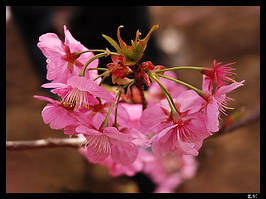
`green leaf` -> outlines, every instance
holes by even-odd
[[[121,52],[121,49],[117,43],[110,37],[106,35],[102,34],[102,35],[115,49],[119,52]]]

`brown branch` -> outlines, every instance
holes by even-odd
[[[47,139],[43,139],[28,141],[6,141],[6,149],[9,150],[21,150],[30,149],[47,148],[64,147],[68,147],[77,148],[85,145],[85,144],[81,138],[49,138]]]
[[[147,107],[147,101],[144,94],[144,87],[145,83],[144,79],[140,76],[140,66],[141,65],[137,64],[135,65],[130,69],[132,69],[134,73],[135,85],[137,88],[140,94],[142,104],[142,108],[144,111]]]
[[[231,125],[226,127],[222,126],[220,130],[213,135],[208,138],[212,138],[220,136],[226,134],[230,132],[232,132],[237,129],[250,124],[259,120],[260,120],[260,110],[257,110],[247,116],[242,118],[238,120],[234,123]]]
[[[6,141],[6,149],[9,150],[22,150],[31,149],[48,148],[63,147],[67,147],[78,148],[82,146],[85,146],[85,142],[80,138],[47,138],[49,139],[44,139],[28,141]],[[245,117],[240,119],[231,125],[227,127],[222,127],[221,130],[216,133],[212,136],[208,137],[212,138],[226,134],[233,131],[234,130],[239,128],[250,124],[259,120],[260,118],[260,111],[258,110]]]

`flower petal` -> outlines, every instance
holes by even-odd
[[[67,110],[62,107],[56,105],[50,104],[49,104],[45,106],[42,112],[42,115],[43,119],[46,124],[50,123],[50,127],[53,129],[60,129],[65,127],[69,125],[75,124],[77,121],[76,119],[69,114]]]
[[[33,97],[40,100],[45,101],[47,101],[51,103],[52,104],[59,104],[61,103],[48,97],[35,95]]]
[[[103,131],[104,134],[109,137],[120,141],[127,142],[133,140],[133,138],[129,135],[119,132],[117,128],[113,127],[106,127]]]
[[[83,150],[84,153],[87,158],[94,163],[104,161],[111,153],[111,149],[110,145],[109,140],[106,136],[102,135],[98,135],[100,136],[85,136],[86,138],[87,143],[87,147],[85,151]]]
[[[102,87],[98,85],[92,80],[86,78],[84,77],[74,76],[68,80],[67,84],[73,87],[73,88],[77,88],[82,91],[86,91],[90,93],[96,97],[98,97],[105,100],[109,102],[113,102],[115,99],[109,92]]]
[[[128,165],[133,163],[136,159],[138,154],[138,150],[135,144],[134,144],[130,142],[122,142],[114,139],[110,139],[111,144],[112,143],[111,147],[112,153],[111,151],[111,156],[114,161],[123,165]]]
[[[142,114],[140,121],[141,127],[143,129],[143,133],[146,134],[153,133],[149,131],[151,130],[162,122],[163,120],[167,119],[168,116],[162,111],[161,106],[157,104],[157,105],[149,107],[150,108],[145,109],[143,113]]]
[[[219,117],[219,112],[218,105],[215,99],[214,99],[210,101],[207,106],[206,113],[206,117],[207,127],[209,131],[213,132],[217,132],[219,129],[219,120],[218,115]]]
[[[237,88],[244,85],[243,82],[244,84],[245,80],[240,81],[242,82],[235,82],[231,84],[225,86],[219,87],[216,91],[214,95],[217,96],[221,96],[232,91]]]

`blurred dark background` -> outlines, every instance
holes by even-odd
[[[35,50],[31,47],[37,45],[39,35],[48,32],[56,32],[63,38],[63,24],[68,25],[73,36],[89,48],[112,48],[101,36],[102,32],[116,39],[116,31],[118,26],[122,24],[126,27],[121,30],[121,35],[128,42],[135,37],[135,33],[138,28],[145,35],[153,24],[160,24],[160,29],[153,34],[151,44],[147,46],[146,59],[169,67],[181,65],[210,66],[214,58],[225,63],[236,62],[237,81],[246,80],[245,86],[233,92],[230,97],[236,99],[229,104],[237,111],[245,107],[245,115],[260,108],[260,7],[252,6],[229,7],[225,6],[214,7],[210,6],[191,6],[187,7],[179,6],[164,6],[138,7],[138,13],[131,11],[139,23],[135,28],[129,18],[116,16],[113,7],[101,7],[101,12],[110,14],[109,21],[118,21],[107,28],[100,23],[105,19],[101,14],[89,16],[87,20],[81,20],[89,15],[83,16],[84,11],[89,13],[91,8],[69,7],[51,7],[52,12],[43,15],[44,7],[31,7],[36,12],[30,17],[23,15],[23,7],[7,8],[6,37],[6,87],[7,91],[6,132],[7,140],[31,140],[52,137],[65,137],[61,131],[51,130],[48,125],[44,124],[40,113],[46,103],[32,98],[35,94],[48,96],[46,92],[39,87],[45,78],[43,61],[45,60],[40,51]],[[27,192],[135,192],[140,191],[134,179],[125,177],[112,178],[106,169],[97,165],[90,164],[75,149],[64,148],[44,149],[26,151],[6,151],[6,191],[10,193]],[[177,188],[176,192],[196,193],[203,192],[260,192],[260,125],[259,121],[217,138],[206,140],[198,157],[199,167],[197,174],[194,178],[185,182]],[[179,78],[201,88],[201,76],[196,72],[183,71],[178,74]],[[23,21],[28,21],[28,28],[22,27]],[[129,8],[115,8],[123,13]],[[34,18],[40,17],[39,24],[35,24]],[[37,27],[41,28],[37,31],[26,31]],[[106,32],[105,28],[112,29],[113,32]],[[12,14],[12,9],[18,10]],[[106,46],[100,46],[104,41]]]

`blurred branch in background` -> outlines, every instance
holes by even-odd
[[[6,144],[6,149],[9,150],[19,150],[30,149],[45,148],[64,147],[70,147],[77,148],[83,146],[85,146],[85,144],[81,138],[46,138],[48,139],[43,139],[28,141],[7,141]]]
[[[86,143],[80,138],[49,138],[47,139],[42,139],[30,141],[6,141],[6,149],[9,150],[19,150],[32,149],[45,148],[66,147],[78,148],[79,147],[85,146]],[[237,120],[228,126],[229,125],[223,125],[219,131],[209,138],[209,139],[223,135],[226,133],[233,132],[234,130],[239,128],[250,124],[254,122],[259,121],[260,117],[260,111],[259,109],[249,114],[248,115]]]
[[[213,136],[209,137],[209,139],[223,135],[233,131],[241,127],[248,125],[252,123],[260,120],[260,110],[258,109],[253,112],[248,114],[246,114],[246,116],[236,120],[237,121],[233,122],[229,125],[225,122],[224,123],[220,130],[216,133]],[[230,116],[227,118],[231,120],[231,117]]]

